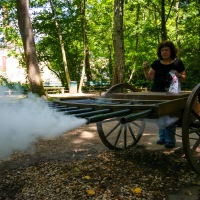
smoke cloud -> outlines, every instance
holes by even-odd
[[[145,119],[142,121],[147,122],[154,123],[161,129],[163,129],[167,127],[176,124],[174,123],[178,121],[178,118],[176,117],[166,116],[162,116],[164,117],[161,117],[157,119]]]
[[[76,118],[75,116],[71,115],[67,115],[61,112],[57,112],[53,109],[50,109],[47,103],[44,99],[32,94],[28,94],[27,98],[20,99],[12,98],[6,98],[4,90],[0,86],[0,159],[8,158],[14,151],[27,151],[31,146],[34,143],[40,138],[49,139],[61,135],[66,132],[82,125],[86,123],[85,119]]]

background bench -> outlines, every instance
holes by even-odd
[[[89,81],[85,82],[85,87],[86,91],[91,92],[95,91],[99,91],[101,95],[102,90],[103,91],[106,91],[110,86],[110,82],[106,81]]]
[[[64,88],[60,82],[44,82],[43,84],[45,92],[50,93],[59,93],[64,94],[65,88],[65,86]]]

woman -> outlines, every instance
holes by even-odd
[[[146,60],[143,64],[144,73],[147,80],[153,80],[153,85],[151,91],[154,92],[166,92],[166,88],[168,87],[168,84],[166,80],[169,75],[169,73],[172,69],[176,76],[180,81],[184,81],[186,78],[186,74],[184,65],[181,59],[177,58],[177,50],[173,42],[169,41],[164,41],[159,44],[157,52],[158,60],[156,60],[152,63],[149,71],[147,70],[148,66],[148,62]],[[171,148],[175,147],[176,140],[175,139],[175,126],[167,126],[169,127],[159,129],[159,139],[156,144],[165,144],[166,149],[167,148]]]

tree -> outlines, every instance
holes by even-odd
[[[89,53],[88,40],[86,30],[87,23],[86,16],[86,0],[83,0],[81,5],[80,8],[82,16],[82,27],[83,39],[84,49],[84,53],[83,62],[82,71],[79,87],[78,92],[80,93],[82,90],[83,83],[85,74],[87,78],[87,81],[90,81],[91,79],[91,73],[89,59]]]
[[[2,16],[3,20],[3,30],[7,28],[8,24],[7,18],[8,16],[7,8],[3,5],[2,6],[2,12],[3,18]],[[3,36],[4,34],[3,38],[3,42],[6,47],[7,39],[6,41],[6,36],[3,31]]]
[[[133,65],[134,65],[128,82],[129,84],[132,79],[133,77],[134,72],[135,74],[136,62],[137,64],[136,59],[137,61],[136,52],[133,58]],[[135,36],[135,52],[139,51],[138,50],[139,40],[139,35],[138,31],[136,31]],[[138,24],[140,13],[140,4],[137,5],[137,10],[136,15],[137,13],[136,18],[136,24],[134,25],[138,26]]]
[[[123,16],[124,0],[115,0],[114,5],[114,31],[113,35],[114,53],[114,73],[112,82],[113,86],[115,84],[122,83],[124,82],[125,72],[125,65],[124,48],[124,44],[123,25]]]
[[[179,7],[180,3],[179,0],[176,0],[176,4],[175,8],[176,12],[176,17],[175,21],[176,25],[176,41],[178,45],[178,48],[180,48],[181,44],[180,46],[181,41],[180,43],[179,32]]]
[[[167,32],[166,27],[165,12],[165,0],[161,0],[161,39],[164,40],[162,41],[167,40]]]
[[[52,20],[54,16],[48,2],[42,0],[35,2],[34,0],[34,4],[31,4],[33,8],[39,8],[37,11],[32,13],[32,22],[34,30],[35,36],[37,39],[36,47],[37,47],[38,58],[39,62],[46,63],[48,67],[61,81],[63,86],[68,88],[68,84],[66,78],[65,67],[63,61],[63,55],[61,49],[60,41],[58,35],[58,28],[57,28],[54,20]],[[83,45],[81,20],[82,16],[80,13],[80,1],[68,1],[54,0],[53,3],[60,29],[60,34],[62,37],[62,41],[65,48],[64,49],[66,55],[66,59],[69,75],[71,80],[77,81],[79,83],[82,67],[83,57]]]
[[[18,23],[23,43],[25,57],[28,74],[28,78],[30,83],[30,88],[33,93],[37,93],[40,96],[45,95],[44,90],[40,72],[37,59],[35,43],[33,33],[32,27],[29,14],[29,0],[17,0],[16,3],[17,9]]]
[[[104,81],[110,81],[113,76],[113,62],[114,58],[113,45],[113,23],[114,17],[113,19],[114,0],[91,0],[87,2],[86,12],[87,22],[87,34],[90,57],[91,80]]]
[[[186,86],[188,90],[195,85],[199,80],[199,61],[200,43],[199,36],[200,8],[199,0],[172,0],[168,1],[148,0],[125,1],[123,9],[122,1],[106,0],[93,0],[87,1],[86,11],[87,27],[85,36],[85,48],[83,37],[84,33],[83,24],[83,14],[82,10],[83,0],[66,1],[60,0],[53,0],[56,9],[56,13],[59,23],[67,57],[67,63],[71,80],[80,81],[81,73],[83,68],[84,50],[86,54],[84,62],[89,62],[91,71],[91,80],[115,80],[114,84],[122,81],[127,82],[132,72],[133,77],[130,83],[141,88],[141,84],[151,86],[148,82],[141,81],[144,76],[140,66],[144,60],[148,60],[150,64],[156,58],[157,45],[164,37],[174,41],[179,48],[181,53],[181,57],[185,64],[187,75],[187,81],[182,84],[182,89]],[[67,87],[65,71],[64,65],[62,61],[62,53],[60,50],[60,42],[58,36],[58,32],[54,22],[52,13],[47,0],[38,0],[34,1],[30,1],[30,9],[40,8],[36,12],[32,12],[31,16],[31,20],[36,41],[37,53],[38,62],[47,63],[49,68],[55,73],[62,82],[63,85]],[[6,3],[8,26],[4,26],[4,29],[0,29],[4,34],[8,43],[21,50],[22,42],[18,40],[18,28],[15,23],[16,13],[12,1],[1,0]],[[116,22],[113,29],[114,19],[120,23]],[[117,20],[117,12],[121,14]],[[19,53],[13,49],[11,53]],[[121,3],[117,8],[116,2]],[[2,39],[0,44],[3,46]],[[87,70],[85,70],[86,75],[87,77]],[[119,22],[120,16],[122,20]]]
[[[67,79],[68,88],[70,85],[70,79],[69,72],[68,68],[66,55],[65,50],[64,44],[63,40],[60,26],[58,22],[56,14],[56,9],[55,11],[54,5],[52,0],[49,0],[51,7],[54,18],[54,20],[57,30],[59,38],[60,45],[61,47],[63,61],[66,77],[66,81]]]

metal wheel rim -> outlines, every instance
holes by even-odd
[[[141,137],[143,133],[145,126],[145,122],[137,120],[129,123],[123,124],[120,123],[120,118],[114,118],[111,120],[106,120],[99,122],[97,122],[97,128],[99,136],[101,140],[105,146],[112,150],[121,150],[126,149],[137,144]],[[109,127],[109,123],[113,123],[115,125],[110,125]]]
[[[200,84],[198,84],[193,90],[189,97],[188,98],[184,111],[182,127],[182,138],[183,148],[187,161],[194,171],[200,174],[200,127],[193,126],[191,122],[191,118],[195,118],[195,122],[198,126],[200,123],[200,118],[196,112],[193,108],[193,106],[197,99],[198,95],[200,95]]]
[[[127,91],[127,89],[133,92],[139,91],[137,89],[131,85],[127,83],[119,83],[121,84],[117,84],[113,86],[110,88],[109,89],[105,94],[105,96],[108,96],[117,90],[121,90],[121,92],[125,92],[126,89]]]

